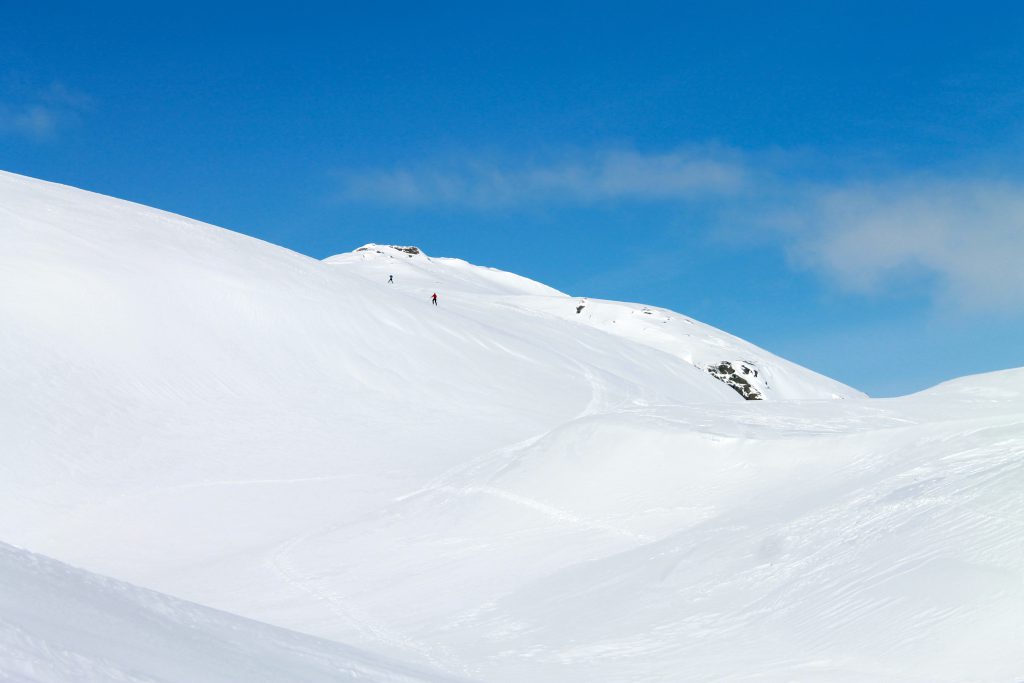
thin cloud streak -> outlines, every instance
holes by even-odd
[[[367,202],[411,206],[452,205],[484,210],[522,204],[549,203],[590,204],[607,201],[671,201],[737,194],[748,183],[748,171],[736,154],[721,152],[681,151],[659,154],[645,154],[630,150],[612,150],[596,154],[588,159],[563,160],[544,165],[520,166],[491,164],[469,161],[440,168],[417,167],[380,170],[344,170],[337,173],[340,200],[348,202]]]
[[[36,141],[50,140],[56,137],[60,130],[77,121],[82,113],[92,108],[93,100],[87,95],[72,90],[60,83],[53,83],[50,87],[37,93],[29,99],[16,103],[0,101],[0,135],[7,135],[23,137]]]
[[[59,116],[53,108],[40,104],[24,105],[16,107],[0,104],[0,134],[10,134],[23,136],[38,140],[46,139],[52,137],[57,130]]]

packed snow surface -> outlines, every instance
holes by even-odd
[[[322,262],[231,232],[146,207],[9,174],[0,174],[0,497],[0,540],[112,578],[106,579],[0,545],[0,671],[29,680],[74,681],[101,659],[133,680],[216,680],[238,657],[273,663],[265,680],[313,680],[324,669],[377,681],[404,675],[499,681],[1020,681],[1024,668],[1024,369],[967,378],[901,399],[876,400],[681,314],[648,306],[572,297],[518,275],[428,255],[417,248],[370,245]],[[128,631],[184,649],[188,623],[217,645],[192,659],[207,678],[167,667],[172,659],[143,648],[106,645],[76,626],[102,613],[112,642]],[[27,610],[34,594],[40,604],[73,603],[78,610],[65,622]]]
[[[102,577],[0,543],[0,643],[0,681],[41,681],[87,683],[174,681],[193,683],[251,683],[289,681],[316,683],[377,680],[404,683],[435,681],[444,678],[441,674],[416,669],[331,642],[269,626]]]

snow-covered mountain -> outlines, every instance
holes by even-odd
[[[110,594],[131,594],[133,607],[109,638],[127,629],[177,640],[233,631],[207,654],[214,669],[240,656],[299,668],[272,680],[314,680],[319,667],[361,671],[370,681],[400,675],[500,681],[860,680],[991,681],[1024,678],[1024,401],[1022,369],[969,378],[901,399],[875,400],[681,314],[639,305],[571,297],[526,278],[405,247],[371,245],[320,262],[245,236],[139,205],[0,172],[0,540],[112,578],[96,578],[19,551],[3,550],[0,670],[30,680],[80,680],[75,657],[57,658],[56,649],[117,660],[117,651],[99,648],[74,626],[35,617],[14,595],[63,595],[92,616],[113,608]],[[113,662],[141,680],[201,680],[132,649],[132,658]],[[211,612],[115,582],[125,581],[221,611]],[[231,614],[318,637],[308,638],[239,619]],[[280,654],[300,641],[301,657]]]
[[[508,272],[475,266],[459,259],[429,257],[416,247],[368,244],[352,252],[328,258],[327,263],[342,266],[376,283],[392,282],[401,293],[423,298],[438,290],[455,297],[451,302],[462,310],[471,310],[479,317],[500,317],[494,314],[503,311],[550,319],[554,318],[598,329],[610,335],[667,353],[731,386],[740,396],[750,399],[810,399],[863,397],[860,392],[780,358],[736,337],[672,311],[636,304],[572,297],[539,283]]]

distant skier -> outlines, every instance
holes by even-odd
[[[432,300],[432,304],[436,306],[438,305],[437,303],[438,297],[436,293],[433,293],[431,299]]]
[[[393,275],[389,275],[389,279],[388,282],[389,284],[393,284]]]

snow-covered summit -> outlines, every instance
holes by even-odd
[[[472,309],[480,315],[487,315],[498,307],[506,314],[519,313],[535,325],[551,324],[558,319],[577,327],[589,327],[615,338],[616,343],[625,342],[657,349],[725,384],[744,399],[836,399],[864,396],[856,390],[778,357],[750,343],[679,313],[646,305],[573,297],[523,276],[492,268],[477,266],[460,259],[427,257],[419,248],[368,244],[352,252],[331,257],[324,262],[345,268],[372,282],[391,284],[396,292],[423,298],[436,291],[462,310]]]
[[[470,295],[520,295],[527,294],[561,296],[561,292],[535,281],[516,274],[494,268],[476,266],[458,258],[430,257],[417,247],[407,246],[379,245],[370,243],[351,252],[331,256],[323,262],[337,266],[358,266],[352,272],[374,282],[385,282],[393,275],[399,291],[415,290],[419,293],[439,286],[448,289],[449,294]]]
[[[416,246],[381,245],[369,243],[354,250],[356,252],[370,252],[391,258],[415,258],[417,257],[429,259],[427,255]]]

